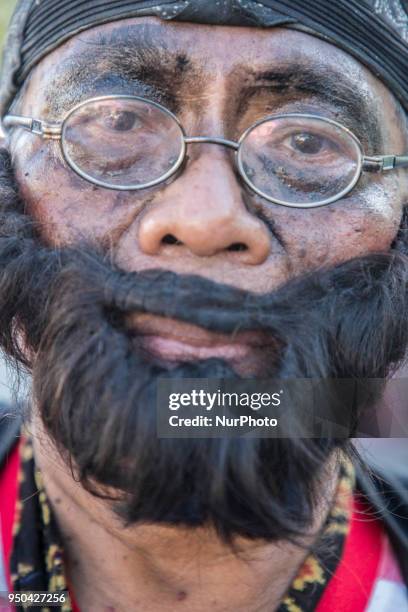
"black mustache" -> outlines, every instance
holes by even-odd
[[[345,350],[354,368],[358,356],[365,347],[366,357],[373,357],[366,368],[356,368],[360,376],[386,376],[379,364],[404,358],[400,348],[408,341],[408,332],[403,313],[407,313],[408,293],[408,270],[406,258],[396,253],[372,255],[343,263],[334,268],[316,271],[289,282],[272,292],[260,295],[211,281],[199,276],[181,275],[159,269],[140,272],[124,272],[91,250],[77,249],[62,252],[58,255],[60,263],[66,257],[67,263],[57,272],[58,282],[63,288],[63,297],[83,306],[84,317],[97,318],[101,311],[116,318],[131,313],[147,313],[179,320],[212,331],[230,334],[240,331],[268,331],[278,341],[300,355],[302,345],[306,365],[308,352],[316,351],[316,343],[322,345],[322,363],[326,361],[328,346],[335,354]],[[321,376],[333,374],[321,371]],[[397,335],[401,342],[392,341]],[[370,317],[366,317],[368,304]]]
[[[296,332],[296,324],[300,319],[303,326],[306,317],[312,322],[314,314],[318,311],[319,317],[318,323],[322,324],[322,309],[333,310],[333,300],[337,309],[348,306],[355,300],[366,301],[377,295],[392,271],[392,281],[396,286],[408,281],[406,261],[396,254],[376,254],[343,263],[334,268],[312,272],[289,282],[269,293],[261,294],[245,291],[229,285],[218,283],[197,275],[183,275],[161,269],[156,269],[139,272],[125,272],[111,263],[90,245],[82,245],[76,249],[50,250],[45,257],[57,259],[60,268],[57,274],[61,283],[73,281],[72,291],[89,295],[89,302],[97,307],[103,306],[124,314],[145,313],[171,318],[197,325],[210,331],[233,333],[238,330],[247,331],[264,330],[277,331],[275,323],[283,324]]]

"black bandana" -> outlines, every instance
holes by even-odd
[[[322,37],[339,46],[357,58],[386,83],[407,110],[408,107],[408,21],[406,0],[316,0],[309,2],[299,0],[171,0],[19,0],[10,28],[6,44],[0,84],[0,117],[7,111],[16,93],[33,67],[46,55],[65,41],[84,30],[108,22],[131,17],[154,16],[164,19],[224,25],[270,27],[280,25],[302,29]]]

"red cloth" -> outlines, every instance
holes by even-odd
[[[355,496],[349,534],[346,540],[342,559],[334,575],[328,584],[320,601],[316,612],[330,612],[341,609],[341,612],[363,612],[366,608],[371,595],[377,574],[381,555],[382,541],[384,530],[381,521],[373,518],[372,510]]]
[[[19,449],[19,444],[15,444],[14,448],[6,460],[5,467],[0,474],[0,513],[1,531],[5,565],[6,563],[6,576],[9,587],[11,591],[11,584],[9,568],[9,564],[12,547],[12,539],[13,527],[18,489],[18,474],[20,462]]]

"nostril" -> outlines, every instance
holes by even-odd
[[[162,239],[162,244],[171,245],[180,245],[182,244],[175,236],[171,234],[166,234]]]
[[[228,247],[228,251],[233,252],[243,252],[248,250],[248,246],[243,243],[233,243]]]

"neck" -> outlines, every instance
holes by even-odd
[[[307,547],[313,543],[326,517],[334,496],[337,479],[337,462],[333,461],[327,468],[326,490],[322,493],[310,532],[299,546],[286,541],[274,542],[239,540],[234,551],[219,539],[210,528],[189,529],[151,525],[138,525],[125,528],[113,514],[105,502],[90,495],[76,482],[43,431],[38,436],[38,426],[33,436],[36,464],[41,470],[46,491],[62,533],[68,578],[80,608],[84,610],[107,611],[131,610],[147,612],[172,612],[176,610],[192,612],[233,610],[237,612],[268,612],[277,607],[307,554]]]

